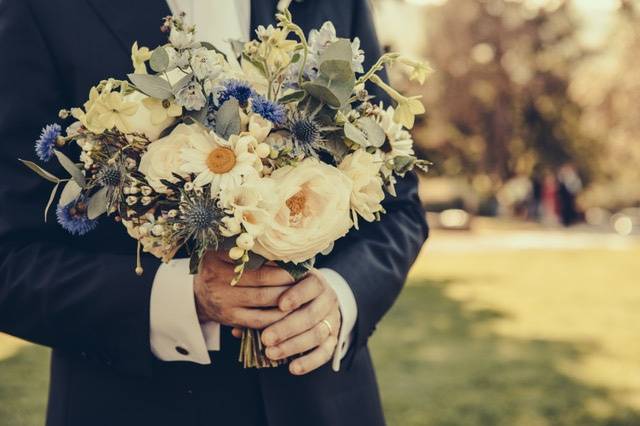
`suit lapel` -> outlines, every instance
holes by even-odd
[[[94,10],[101,20],[110,30],[117,40],[120,47],[129,53],[133,42],[138,41],[139,45],[153,48],[166,42],[166,35],[160,32],[163,17],[172,14],[165,0],[86,0]]]

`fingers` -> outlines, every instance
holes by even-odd
[[[322,321],[309,330],[291,338],[275,346],[266,348],[266,354],[270,359],[277,360],[306,352],[321,345],[326,340],[339,329],[339,318],[337,321],[334,315],[331,315],[325,319],[330,325]]]
[[[277,309],[260,309],[236,308],[231,311],[228,323],[236,328],[241,328],[262,329],[269,326],[274,323],[281,320],[287,314]]]
[[[295,375],[304,375],[320,367],[329,361],[333,356],[334,351],[337,344],[337,339],[335,336],[331,336],[319,346],[311,352],[303,356],[292,361],[289,366],[290,372]]]
[[[337,307],[337,299],[333,291],[325,291],[321,295],[305,306],[291,313],[282,320],[266,328],[262,334],[262,342],[267,346],[274,346],[292,337],[300,334],[312,328],[320,322],[327,316],[331,309]]]
[[[233,336],[237,338],[241,338],[242,334],[242,329],[240,328],[234,327],[231,332]]]
[[[235,286],[246,286],[250,287],[265,286],[280,286],[293,284],[295,281],[289,273],[283,269],[278,267],[270,266],[265,265],[257,269],[244,271],[240,280]]]
[[[316,298],[324,291],[324,286],[322,281],[315,275],[311,274],[295,285],[290,287],[288,291],[284,293],[280,299],[279,304],[280,309],[286,312],[294,310]]]
[[[255,308],[260,307],[277,307],[282,295],[291,287],[285,286],[279,286],[277,287],[239,287],[229,288],[228,292],[233,293],[234,299],[239,306],[244,307],[251,307]]]

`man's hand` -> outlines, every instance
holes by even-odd
[[[201,322],[213,321],[229,326],[262,329],[285,317],[288,313],[278,308],[279,301],[291,287],[294,281],[286,271],[280,268],[272,266],[264,266],[256,270],[245,271],[240,281],[234,286],[229,285],[234,275],[234,264],[227,262],[218,253],[210,252],[203,259],[201,271],[194,277],[194,290],[196,302],[196,309]]]
[[[266,353],[269,358],[276,360],[299,354],[305,354],[289,363],[289,369],[292,374],[301,375],[311,372],[328,362],[332,357],[337,344],[337,338],[341,324],[341,316],[337,297],[334,291],[321,274],[315,270],[298,283],[282,293],[279,299],[280,310],[289,314],[263,330],[261,335],[262,341],[266,347]]]

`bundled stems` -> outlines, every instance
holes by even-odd
[[[242,333],[239,358],[238,360],[243,363],[244,368],[261,368],[276,367],[285,363],[286,363],[286,360],[272,360],[266,356],[264,347],[261,341],[261,333],[259,330],[251,329],[244,329]]]

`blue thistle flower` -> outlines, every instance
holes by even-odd
[[[256,94],[252,98],[252,108],[253,112],[259,114],[259,115],[277,125],[283,125],[286,121],[286,110],[284,106],[275,102],[269,100],[263,96]]]
[[[249,100],[254,94],[253,90],[250,85],[246,82],[234,79],[226,81],[223,85],[224,87],[218,96],[218,105],[221,105],[231,98],[237,99],[241,106],[246,106]]]
[[[60,125],[54,123],[48,125],[43,128],[39,137],[35,143],[35,152],[39,159],[44,162],[48,162],[52,158],[55,145],[58,137],[61,135],[62,129]]]
[[[81,236],[93,230],[97,225],[97,220],[88,219],[85,202],[80,198],[66,205],[58,205],[56,212],[57,220],[61,227],[73,235]]]

